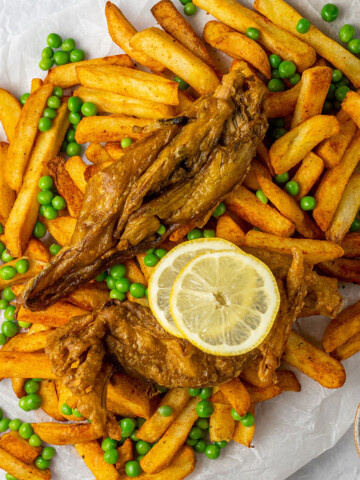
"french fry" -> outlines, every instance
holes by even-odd
[[[118,160],[122,157],[123,157],[125,153],[125,148],[124,150],[121,146],[121,142],[117,141],[115,142],[107,142],[105,145],[105,150],[108,156],[110,161],[113,161]]]
[[[293,223],[287,219],[271,206],[263,204],[256,196],[256,195],[248,190],[244,186],[240,186],[235,189],[233,193],[228,196],[225,202],[226,205],[229,210],[261,230],[267,232],[284,237],[289,237],[294,233],[295,227]]]
[[[189,433],[194,423],[198,417],[196,413],[196,406],[198,402],[198,398],[192,398],[163,436],[143,458],[140,462],[142,469],[147,473],[156,473],[160,472],[170,465],[173,460],[174,460],[184,444]]]
[[[331,356],[332,356],[337,359],[337,360],[342,361],[354,355],[360,351],[360,332],[351,337],[343,344],[338,347],[331,352]]]
[[[55,377],[51,370],[50,362],[48,356],[44,353],[32,352],[34,353],[24,352],[8,352],[0,350],[0,378],[33,378],[54,379]]]
[[[13,140],[10,145],[4,170],[6,182],[15,191],[19,192],[23,181],[23,175],[26,169],[35,140],[38,133],[38,124],[46,104],[48,98],[51,94],[53,89],[51,85],[45,85],[40,88],[30,95],[22,109],[15,131]]]
[[[131,117],[121,116],[93,116],[91,117],[86,117],[81,120],[76,130],[76,142],[81,143],[93,142],[95,143],[121,141],[125,136],[134,139],[144,138],[144,134],[134,131],[134,127],[137,126],[142,127],[153,123],[148,119],[136,119]]]
[[[81,157],[77,156],[71,156],[65,164],[65,169],[69,175],[76,186],[80,191],[84,195],[86,187],[87,184],[85,180],[84,175],[87,165],[82,159]],[[96,143],[91,145],[97,145]]]
[[[213,47],[218,49],[235,59],[245,60],[247,62],[261,73],[270,80],[271,76],[270,66],[267,55],[257,42],[234,30],[230,27],[219,22],[211,21],[204,26],[204,40]]]
[[[139,382],[135,379],[119,373],[112,376],[109,382],[107,392],[107,406],[108,410],[119,415],[129,415],[134,417],[139,416],[146,419],[150,418],[151,412],[151,407],[149,398]]]
[[[347,184],[355,168],[360,160],[360,134],[356,134],[351,142],[339,164],[326,172],[321,181],[316,191],[315,196],[317,204],[313,212],[314,220],[324,232],[328,229],[333,218],[336,210],[340,202]]]
[[[339,258],[332,261],[323,262],[319,264],[319,267],[325,274],[333,276],[342,281],[346,282],[350,282],[360,284],[360,260],[356,259],[344,258]]]
[[[360,233],[348,233],[344,238],[340,245],[342,249],[343,247],[344,253],[343,257],[353,258],[360,257]]]
[[[11,288],[12,292],[16,295],[14,296],[19,296],[21,293],[24,287],[24,284],[20,284],[16,285],[12,285]]]
[[[254,191],[256,191],[260,189],[260,187],[256,178],[255,171],[253,164],[251,164],[250,168],[247,173],[244,179],[243,184],[247,189]]]
[[[309,193],[317,181],[320,177],[324,169],[324,162],[319,156],[312,152],[310,152],[302,161],[300,166],[292,179],[292,180],[297,182],[299,186],[299,193],[293,198],[298,202],[305,196]]]
[[[76,72],[76,67],[96,65],[102,66],[111,65],[116,65],[130,68],[134,68],[134,63],[128,55],[115,55],[113,56],[98,58],[71,63],[63,65],[50,69],[47,76],[44,81],[45,85],[47,83],[65,88],[71,87],[80,83]]]
[[[28,465],[22,462],[2,448],[0,448],[0,467],[11,475],[20,480],[51,480],[51,474],[49,469],[43,470],[38,469],[35,465]]]
[[[210,440],[214,442],[217,441],[222,441],[224,440],[228,442],[232,439],[234,433],[235,425],[235,421],[231,415],[232,407],[231,405],[225,405],[221,403],[213,403],[214,410],[210,418],[210,425],[209,430]]]
[[[148,442],[153,443],[159,440],[164,434],[180,413],[185,407],[188,402],[190,397],[186,388],[173,388],[168,391],[161,401],[159,406],[167,405],[172,408],[173,412],[169,417],[165,417],[161,416],[158,410],[140,427],[137,433],[138,437],[139,438]]]
[[[360,332],[360,301],[359,301],[345,309],[335,318],[331,320],[324,332],[322,340],[322,346],[326,352],[331,352],[347,342],[352,337]]]
[[[0,437],[0,448],[3,449],[14,456],[20,461],[28,465],[32,464],[40,454],[42,449],[41,447],[34,447],[30,445],[28,441],[22,438],[17,431],[12,431],[5,434]]]
[[[119,447],[117,449],[119,457],[117,461],[115,466],[117,471],[123,470],[127,462],[128,461],[132,460],[134,458],[133,451],[133,444],[130,438],[127,438],[123,444]]]
[[[302,17],[297,11],[283,0],[255,0],[254,4],[254,8],[274,23],[281,26],[294,35],[313,47],[317,53],[343,72],[351,81],[356,87],[360,87],[360,60],[343,47],[333,40],[325,35],[312,24],[309,30],[306,34],[299,33],[296,28],[299,21]]]
[[[360,105],[360,96],[357,92],[349,91],[346,95],[345,99],[342,103],[342,110],[348,114],[357,125],[360,129],[360,115],[359,111]]]
[[[28,310],[21,306],[17,315],[17,320],[31,323],[35,323],[44,324],[53,327],[58,327],[67,323],[72,317],[81,316],[87,313],[87,311],[74,305],[61,301],[51,306],[44,310],[36,312],[32,312]]]
[[[42,86],[43,86],[43,80],[39,78],[33,78],[31,82],[31,89],[30,93],[32,93],[36,91],[36,90]]]
[[[196,225],[195,221],[191,221],[186,224],[187,225],[182,226],[177,229],[169,236],[169,240],[172,242],[177,242],[184,238],[188,233],[196,227]]]
[[[0,196],[1,200],[0,205],[0,220],[1,224],[5,224],[8,218],[15,201],[16,195],[14,191],[10,187],[6,181],[4,172],[5,168],[9,144],[5,142],[0,142]]]
[[[298,99],[292,119],[291,124],[291,128],[295,128],[295,127],[309,118],[322,113],[322,109],[332,80],[332,68],[317,66],[304,71],[301,80],[301,85]]]
[[[38,393],[42,399],[42,403],[41,407],[44,412],[48,415],[55,420],[59,421],[63,421],[65,420],[64,416],[59,413],[58,408],[58,404],[59,402],[54,380],[44,380],[40,384],[40,388]]]
[[[273,385],[273,380],[269,379],[265,381],[260,379],[258,374],[261,358],[259,357],[254,360],[247,363],[245,367],[240,374],[240,378],[245,381],[249,384],[263,388],[269,386]]]
[[[33,260],[36,260],[44,263],[48,263],[50,262],[51,256],[48,247],[43,243],[39,240],[35,238],[31,238],[25,251],[24,256],[25,256]]]
[[[255,424],[251,427],[246,427],[240,422],[236,422],[233,438],[234,441],[243,445],[249,448],[251,447],[251,443],[254,435],[255,429]],[[250,410],[250,414],[251,412],[255,417],[255,412],[254,407],[253,405]]]
[[[51,235],[61,246],[69,246],[71,243],[71,239],[75,229],[76,223],[76,219],[70,216],[60,216],[53,220],[48,220],[42,217],[41,221],[46,225],[47,229]]]
[[[137,31],[129,21],[125,17],[119,8],[109,1],[105,5],[105,12],[109,34],[114,42],[132,58],[137,62],[155,72],[164,72],[165,67],[142,52],[132,47],[130,43],[131,39]]]
[[[84,87],[95,88],[108,91],[116,94],[169,105],[178,105],[178,88],[179,84],[164,77],[141,71],[113,65],[101,66],[94,65],[86,67],[77,67],[76,71],[80,82]]]
[[[104,162],[111,161],[110,157],[103,146],[101,144],[97,143],[90,143],[88,147],[85,152],[86,158],[91,162],[95,164],[103,163]]]
[[[77,451],[89,469],[93,474],[97,480],[119,480],[120,477],[118,472],[114,465],[109,464],[105,462],[104,457],[104,453],[99,443],[95,440],[83,443],[76,443],[74,446]]]
[[[140,118],[153,119],[169,118],[175,116],[176,112],[175,107],[157,102],[143,99],[133,98],[104,90],[81,87],[74,92],[74,95],[80,98],[85,102],[91,102],[96,104],[99,112],[133,116]]]
[[[281,394],[283,392],[279,386],[272,384],[265,387],[261,387],[253,385],[247,384],[246,383],[246,387],[250,396],[251,404],[263,402],[271,399]]]
[[[65,403],[68,406],[73,409],[77,408],[79,401],[78,397],[77,397],[65,386],[61,380],[55,380],[56,390],[58,397],[58,403],[57,407],[58,411],[58,415],[70,421],[79,422],[79,417],[72,414],[70,415],[64,415],[62,411],[62,407]]]
[[[59,150],[69,124],[68,116],[67,101],[64,101],[57,111],[57,116],[53,121],[52,128],[46,132],[39,132],[28,162],[28,166],[23,181],[22,186],[5,226],[6,244],[14,257],[21,257],[26,248],[38,216],[39,205],[37,201],[37,195],[39,192],[38,181],[47,171],[47,162],[56,155]]]
[[[6,135],[9,142],[12,142],[14,138],[16,126],[18,122],[21,112],[22,108],[20,102],[9,92],[5,90],[0,88],[0,121],[4,129]]]
[[[336,117],[340,125],[340,129],[339,133],[325,140],[319,144],[315,150],[315,153],[323,159],[324,163],[327,168],[332,168],[339,164],[344,154],[355,134],[357,128],[355,123],[342,109],[337,113]]]
[[[231,242],[238,246],[243,245],[245,240],[245,233],[239,225],[227,214],[223,214],[223,215],[219,217],[217,222],[216,229],[216,237],[222,238]]]
[[[81,308],[85,310],[91,311],[100,308],[105,305],[109,298],[109,291],[106,285],[98,282],[94,283],[91,283],[80,287],[69,295],[66,299],[66,301]]]
[[[220,391],[225,395],[231,404],[233,408],[237,411],[240,416],[244,416],[248,411],[251,405],[250,396],[241,380],[237,377],[232,380],[222,384],[219,387]]]
[[[144,276],[147,283],[148,283],[149,280],[151,275],[154,270],[154,267],[149,267],[144,263],[144,259],[146,255],[146,253],[141,253],[136,256],[138,262],[141,270]]]
[[[306,375],[312,378],[326,388],[338,388],[344,385],[346,377],[345,369],[339,361],[331,357],[308,342],[302,337],[295,332],[291,332],[286,347],[283,360],[293,366]]]
[[[57,156],[48,162],[48,166],[51,173],[54,179],[55,184],[60,195],[66,200],[67,208],[71,216],[75,218],[79,216],[81,210],[84,197],[82,193],[76,185],[67,171],[65,167],[66,163],[63,157]]]
[[[301,87],[301,80],[295,86],[289,89],[282,92],[268,92],[264,102],[264,110],[267,118],[274,118],[285,117],[292,114],[295,109],[299,95]]]
[[[52,330],[52,327],[40,324],[35,324],[31,326],[28,331],[28,335],[33,335],[33,334],[49,330]]]
[[[10,280],[4,280],[0,278],[0,291],[9,286],[18,284],[22,284],[38,274],[44,268],[45,264],[42,262],[35,260],[29,259],[25,257],[21,257],[13,260],[11,262],[7,262],[7,266],[15,267],[17,261],[23,258],[28,260],[29,264],[29,268],[27,272],[23,274],[18,274]],[[0,265],[0,270],[2,267]]]
[[[277,54],[285,60],[293,61],[297,67],[298,71],[302,72],[314,64],[316,57],[315,51],[310,46],[299,40],[285,30],[270,22],[265,18],[251,10],[243,6],[235,0],[195,0],[194,4],[211,14],[216,18],[238,31],[244,34],[250,24],[260,31],[258,42],[269,51]]]
[[[36,434],[45,442],[54,445],[66,445],[90,442],[99,438],[99,435],[91,424],[63,424],[51,422],[44,422],[42,423],[33,423],[31,424]]]
[[[323,140],[332,136],[339,132],[339,123],[334,116],[326,115],[317,115],[308,119],[290,131],[274,142],[269,151],[271,162],[276,173],[281,174],[288,171],[291,168],[296,165],[318,144]]]
[[[276,386],[277,386],[283,391],[287,391],[300,392],[301,390],[301,385],[296,376],[292,371],[286,370],[279,370],[276,372],[277,376],[277,381]]]
[[[139,32],[132,37],[130,44],[137,49],[141,50],[164,65],[177,75],[181,76],[184,80],[188,83],[201,95],[213,92],[220,82],[214,70],[205,63],[167,33],[157,28],[153,27]]]
[[[269,153],[267,148],[264,144],[263,142],[258,145],[257,152],[257,158],[265,165],[266,165],[272,176],[276,175],[271,164]]]
[[[44,349],[46,345],[47,339],[52,330],[47,330],[45,331],[41,331],[30,335],[27,333],[20,333],[12,338],[3,346],[2,351],[8,351],[31,352],[35,352]]]
[[[302,252],[304,256],[304,261],[310,264],[315,264],[343,256],[343,251],[341,247],[329,241],[308,239],[284,238],[258,231],[251,230],[246,234],[245,241],[245,245],[249,247],[262,248],[274,252],[291,255],[293,248],[299,248]]]
[[[12,378],[11,381],[13,390],[15,394],[19,399],[26,395],[25,388],[25,384],[27,380],[28,379],[16,378]]]

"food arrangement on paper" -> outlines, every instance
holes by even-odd
[[[228,442],[240,443],[239,450],[252,447],[257,405],[283,393],[301,391],[296,369],[328,389],[342,388],[347,375],[341,362],[360,351],[360,302],[344,309],[338,281],[360,283],[360,173],[356,170],[360,159],[360,94],[360,43],[351,24],[341,27],[339,43],[332,41],[283,0],[255,0],[253,11],[234,0],[182,0],[184,17],[170,0],[162,0],[150,9],[159,26],[137,31],[116,5],[108,1],[104,11],[110,37],[126,53],[87,60],[73,39],[50,33],[38,67],[48,72],[44,80],[33,78],[30,92],[22,95],[19,102],[8,90],[0,89],[0,119],[8,140],[0,144],[1,306],[5,316],[0,335],[0,379],[8,378],[24,412],[41,409],[56,422],[26,423],[0,415],[0,465],[9,480],[50,479],[55,446],[72,444],[97,480],[131,478],[181,480],[191,474],[201,453],[211,461],[225,454]],[[330,318],[319,347],[292,330],[297,318],[319,315]],[[213,15],[200,38],[186,18],[196,14],[198,7]],[[225,72],[209,46],[232,57],[231,69]],[[328,3],[320,13],[325,22],[337,20],[338,8]],[[86,162],[80,157],[85,147]]]

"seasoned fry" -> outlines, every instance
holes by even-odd
[[[265,387],[261,387],[247,384],[246,387],[249,393],[252,404],[257,403],[263,402],[271,399],[281,394],[283,390],[277,385],[272,384]]]
[[[148,419],[151,413],[151,407],[149,398],[143,388],[143,385],[135,379],[126,376],[126,375],[118,373],[112,376],[108,385],[107,394],[107,408],[111,411],[119,415],[139,416]]]
[[[342,281],[347,282],[352,282],[360,285],[360,260],[355,259],[343,258],[339,258],[332,261],[323,262],[319,264],[319,268],[325,273],[335,277]]]
[[[157,28],[153,27],[144,30],[134,35],[130,42],[132,46],[146,53],[154,59],[159,61],[177,75],[181,76],[184,80],[188,83],[200,94],[212,93],[219,84],[219,80],[214,70],[187,49],[167,33]]]
[[[254,435],[255,429],[255,424],[251,427],[247,427],[243,426],[241,422],[236,422],[233,438],[234,441],[243,445],[249,448],[251,447],[251,443]],[[253,405],[250,410],[250,411],[255,417],[255,412],[254,407]]]
[[[12,338],[3,346],[2,351],[10,351],[31,352],[35,352],[41,350],[45,348],[48,336],[51,332],[51,330],[47,330],[45,331],[41,331],[30,335],[26,333],[20,333]]]
[[[18,378],[12,378],[11,381],[13,390],[15,394],[19,399],[26,395],[25,388],[26,379]]]
[[[341,109],[336,116],[337,120],[339,121],[340,127],[339,133],[325,140],[319,144],[315,151],[315,153],[323,159],[324,163],[327,168],[332,168],[339,164],[345,152],[353,138],[357,129],[354,121]]]
[[[27,322],[31,323],[35,323],[44,324],[53,327],[58,327],[65,324],[73,317],[77,316],[81,316],[87,313],[87,311],[74,305],[64,302],[58,302],[44,310],[36,312],[32,312],[28,310],[21,306],[17,316],[18,320]]]
[[[228,196],[225,203],[228,209],[234,213],[261,230],[267,232],[284,237],[289,237],[294,233],[295,229],[294,224],[283,216],[276,210],[270,206],[264,204],[257,198],[255,194],[251,192],[241,185],[235,189],[233,193]]]
[[[43,243],[39,240],[35,238],[31,238],[25,251],[24,256],[25,256],[33,260],[36,260],[40,262],[47,263],[50,261],[51,257],[48,247]]]
[[[22,187],[17,197],[13,208],[7,221],[5,231],[7,247],[14,257],[21,257],[26,248],[38,216],[39,205],[37,201],[37,195],[39,191],[38,182],[41,177],[46,173],[48,161],[56,155],[59,150],[69,124],[67,104],[65,100],[57,111],[57,116],[53,121],[52,128],[46,132],[39,132],[38,136],[29,159],[27,170],[23,182]]]
[[[253,163],[252,163],[249,170],[248,171],[245,178],[244,177],[243,185],[250,190],[255,191],[259,190],[261,188],[260,187],[256,178],[255,171]],[[254,161],[256,160],[255,158]]]
[[[132,47],[130,43],[131,39],[137,31],[129,21],[125,17],[119,8],[109,1],[105,5],[105,12],[109,33],[113,41],[131,57],[137,62],[155,72],[161,72],[165,70],[164,66],[151,58],[144,53]]]
[[[2,448],[0,448],[0,467],[11,475],[20,480],[50,480],[51,476],[50,470],[39,470],[36,466],[32,465],[27,465],[19,460],[14,456],[7,452]]]
[[[342,110],[348,114],[353,120],[357,125],[360,129],[360,114],[359,110],[360,106],[360,96],[357,92],[349,91],[346,96],[345,99],[342,103]]]
[[[340,202],[347,184],[356,166],[360,160],[360,134],[357,134],[352,141],[346,151],[340,163],[336,166],[326,172],[319,185],[315,194],[317,204],[313,212],[313,215],[316,222],[323,231],[326,231],[329,227],[336,210]]]
[[[2,290],[6,287],[18,284],[22,284],[38,274],[44,268],[45,264],[39,261],[26,258],[29,262],[29,268],[27,272],[23,274],[18,274],[10,280],[4,280],[0,278],[0,290]],[[14,267],[19,259],[27,257],[22,257],[13,260],[6,265]]]
[[[289,337],[283,358],[285,362],[295,367],[303,373],[312,378],[326,388],[339,388],[344,384],[346,377],[345,370],[341,363],[331,357],[308,342],[302,337],[293,331]]]
[[[343,247],[344,253],[343,257],[353,258],[360,257],[360,233],[348,233],[344,238],[340,245],[342,249]]]
[[[338,347],[331,352],[331,356],[332,356],[337,359],[337,360],[342,361],[354,355],[360,351],[360,332],[351,337],[350,339],[343,344]]]
[[[21,352],[8,352],[1,350],[0,353],[0,378],[33,378],[54,379],[55,377],[51,370],[50,362],[48,357],[45,353],[41,353],[33,352],[35,353]]]
[[[309,193],[317,181],[320,177],[324,169],[324,161],[318,156],[311,151],[302,161],[300,166],[297,171],[292,180],[297,182],[299,186],[299,193],[293,198],[298,202],[305,196]]]
[[[227,214],[223,214],[217,221],[216,230],[216,237],[222,238],[231,242],[238,246],[243,246],[245,239],[245,233],[239,225]]]
[[[301,87],[301,80],[296,85],[288,90],[281,92],[268,92],[264,102],[264,109],[265,113],[268,118],[274,118],[285,117],[292,114],[295,109],[299,95]]]
[[[213,47],[222,51],[235,59],[245,60],[247,62],[270,80],[271,76],[270,65],[265,51],[261,48],[257,42],[234,30],[230,27],[219,22],[211,21],[206,24],[204,28],[204,40]]]
[[[254,4],[254,8],[274,23],[281,26],[294,35],[313,47],[319,55],[327,60],[346,75],[356,87],[360,87],[360,60],[343,47],[333,40],[325,35],[314,26],[310,25],[310,29],[306,34],[298,33],[296,27],[298,22],[302,17],[294,8],[282,0],[255,0]]]
[[[299,248],[303,253],[305,262],[312,264],[334,259],[342,256],[343,252],[341,247],[329,241],[308,239],[284,238],[258,231],[251,230],[246,234],[245,241],[245,245],[249,247],[262,248],[274,252],[291,255],[293,248]]]
[[[315,51],[310,46],[296,38],[284,30],[253,11],[243,6],[235,0],[196,0],[192,3],[205,10],[216,18],[238,31],[244,34],[250,24],[260,31],[258,42],[269,51],[278,54],[282,59],[293,61],[297,67],[298,71],[302,72],[314,64],[316,57]]]
[[[95,310],[105,305],[109,298],[109,291],[106,285],[102,284],[104,283],[94,282],[80,287],[69,295],[66,299],[66,301],[83,309],[89,311]]]
[[[65,88],[71,87],[80,84],[75,68],[83,66],[100,65],[98,66],[115,65],[130,68],[134,68],[134,63],[128,55],[113,55],[115,56],[104,57],[81,61],[58,66],[49,70],[48,74],[44,81],[45,85],[47,83]]]
[[[88,101],[96,104],[99,112],[133,116],[140,118],[153,119],[169,118],[175,116],[175,107],[157,102],[143,99],[133,98],[104,90],[81,87],[74,92],[74,95],[80,97],[84,102]]]
[[[5,90],[0,88],[0,121],[4,129],[6,135],[9,142],[12,142],[14,138],[16,126],[21,113],[22,108],[20,102],[9,92]]]
[[[151,418],[144,423],[139,429],[137,433],[138,437],[139,438],[148,442],[153,443],[158,441],[160,437],[164,434],[180,413],[185,407],[188,402],[190,397],[186,388],[174,388],[169,390],[160,402],[159,407],[166,404],[172,408],[173,412],[169,417],[165,417],[161,416],[158,410],[153,414]]]
[[[76,219],[70,216],[60,216],[53,220],[48,220],[42,217],[41,220],[46,226],[49,232],[61,246],[67,246],[71,244],[71,240],[75,227],[76,223]]]
[[[119,160],[125,154],[125,150],[121,147],[121,143],[117,141],[118,142],[107,142],[105,145],[105,150],[109,157],[109,160],[112,161]]]
[[[62,424],[53,422],[49,423],[43,422],[45,423],[32,423],[33,431],[45,442],[54,445],[66,445],[89,442],[98,439],[99,435],[91,424]]]
[[[224,440],[228,442],[232,439],[234,433],[235,425],[235,421],[231,415],[232,407],[231,405],[225,405],[221,403],[213,403],[214,408],[214,412],[210,417],[210,429],[209,427],[210,440],[214,442],[217,441],[222,441]]]
[[[69,175],[76,186],[80,191],[84,195],[86,187],[87,184],[85,180],[84,175],[87,165],[82,159],[81,157],[77,156],[71,156],[65,164],[65,169]],[[91,145],[97,145],[96,143]],[[87,152],[90,147],[87,149]]]
[[[345,309],[335,318],[331,320],[324,332],[322,342],[323,347],[326,352],[331,352],[345,343],[353,336],[360,332],[360,301],[359,301]]]
[[[42,403],[41,407],[44,412],[48,415],[55,420],[60,421],[64,421],[64,416],[59,413],[58,408],[58,404],[59,402],[54,380],[43,380],[40,384],[40,388],[38,392],[42,399]]]
[[[181,227],[180,227],[176,230],[170,235],[169,240],[172,242],[177,242],[181,240],[192,230],[196,227],[196,225],[194,221],[190,221],[189,223]]]
[[[74,415],[64,415],[62,412],[62,405],[67,404],[70,408],[74,409],[78,407],[79,400],[72,392],[65,387],[61,380],[55,380],[56,389],[58,396],[58,414],[70,421],[79,422],[79,418]]]
[[[98,143],[90,143],[86,151],[85,152],[86,158],[91,162],[95,164],[98,164],[111,161],[111,158],[107,152],[104,147],[103,147]]]
[[[273,379],[263,380],[259,378],[258,374],[261,358],[259,357],[254,360],[250,362],[247,362],[246,367],[241,371],[240,378],[245,381],[249,384],[263,388],[264,387],[271,386],[273,383]]]
[[[19,192],[23,181],[23,175],[26,169],[35,140],[38,133],[38,124],[47,101],[52,92],[52,85],[45,85],[40,88],[30,95],[22,109],[15,131],[13,140],[10,145],[4,170],[6,182],[15,191]]]
[[[276,175],[271,164],[269,153],[267,147],[263,144],[265,143],[260,143],[260,144],[257,149],[257,158],[265,165],[266,165],[272,176]]]
[[[318,66],[307,70],[302,74],[301,85],[298,99],[292,119],[291,124],[291,128],[295,128],[295,127],[309,118],[322,113],[322,109],[332,80],[332,68]]]
[[[234,379],[219,386],[220,391],[223,393],[240,416],[244,416],[249,410],[251,403],[249,394],[246,389],[244,385],[239,378],[234,378]]]
[[[94,475],[97,480],[119,480],[120,478],[119,474],[114,465],[109,464],[105,462],[104,457],[104,453],[99,443],[95,440],[83,443],[76,443],[74,446],[77,451],[87,466]]]
[[[0,199],[1,197],[0,206],[0,220],[1,224],[5,224],[8,218],[15,201],[16,196],[15,191],[11,189],[6,181],[4,172],[6,164],[7,155],[9,147],[9,144],[5,142],[0,142]]]
[[[300,392],[301,390],[301,385],[296,376],[292,371],[286,370],[279,370],[275,373],[277,373],[277,380],[276,386],[278,386],[283,391],[289,391]]]
[[[281,174],[287,171],[304,159],[307,154],[319,143],[326,138],[333,136],[339,132],[339,123],[334,116],[326,115],[317,115],[308,119],[274,142],[269,151],[270,159],[276,173]]]
[[[28,441],[22,438],[17,431],[12,431],[5,434],[0,437],[0,448],[3,449],[15,457],[22,462],[28,465],[32,464],[40,454],[42,449],[41,447],[34,447],[30,445]]]
[[[198,417],[195,410],[199,400],[196,398],[192,398],[177,418],[172,424],[160,440],[153,447],[142,459],[140,463],[143,470],[147,473],[158,473],[170,465],[184,444],[187,437],[194,423]]]
[[[42,79],[38,78],[33,78],[31,82],[31,93],[35,92],[36,90],[42,86],[43,86],[43,83]]]

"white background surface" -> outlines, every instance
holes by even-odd
[[[252,480],[354,480],[360,477],[360,463],[353,444],[351,427],[356,407],[360,400],[360,384],[359,355],[345,362],[348,378],[344,388],[335,391],[325,390],[310,379],[298,374],[302,387],[302,392],[298,394],[288,392],[256,408],[257,422],[254,444],[255,448],[250,450],[235,444],[230,445],[216,462],[202,458],[191,478],[202,480],[233,479]],[[29,91],[31,78],[45,75],[37,66],[49,32],[58,32],[63,38],[74,37],[78,46],[87,52],[87,58],[119,53],[118,47],[114,46],[107,32],[102,0],[85,0],[75,2],[71,0],[0,0],[0,86],[8,89],[17,95]],[[321,20],[320,11],[325,1],[290,0],[291,4],[298,7],[302,14],[327,33],[334,36],[344,22],[355,24],[359,37],[360,0],[337,0],[340,10],[339,19],[333,24],[327,24]],[[58,480],[88,480],[94,478],[70,447],[59,447],[53,463],[53,479]],[[149,10],[156,0],[118,0],[116,2],[138,29],[155,24]],[[8,381],[0,383],[0,403],[6,415],[12,418],[19,417],[24,421],[45,420],[47,416],[37,412],[29,414],[20,410]],[[328,320],[313,317],[299,322],[300,332],[313,341],[320,338]],[[204,24],[210,17],[201,12],[190,19],[200,33]],[[359,296],[359,287],[352,286],[343,290],[350,304]],[[243,0],[244,4],[250,5],[250,0]],[[181,10],[179,0],[174,1]],[[4,474],[0,472],[0,479],[4,479]]]

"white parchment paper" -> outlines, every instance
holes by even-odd
[[[203,456],[199,458],[195,471],[189,478],[200,480],[240,479],[245,480],[283,480],[316,457],[336,444],[352,424],[357,406],[360,400],[360,355],[345,361],[347,381],[344,387],[338,390],[327,390],[300,373],[296,372],[302,386],[302,393],[285,392],[280,396],[256,407],[256,430],[253,449],[248,449],[232,442],[215,462],[207,459]],[[49,32],[58,32],[63,38],[74,37],[78,46],[87,52],[87,59],[121,52],[112,42],[107,31],[104,10],[105,0],[0,0],[0,86],[19,96],[30,89],[31,78],[46,76],[37,66]],[[319,0],[289,0],[307,18],[329,35],[336,38],[338,31],[344,23],[351,23],[356,26],[359,37],[360,5],[359,0],[337,0],[340,10],[339,19],[331,25],[321,20],[320,11],[325,1]],[[52,466],[53,480],[91,480],[93,476],[72,447],[58,447]],[[24,421],[49,421],[48,417],[42,412],[23,412],[18,406],[18,401],[12,391],[10,381],[0,382],[0,405],[8,418],[20,418]],[[149,11],[157,0],[117,0],[116,2],[138,29],[157,24]],[[318,342],[329,319],[313,317],[298,321],[297,327],[304,336],[314,342]],[[341,286],[348,306],[360,298],[360,287],[352,285]],[[190,20],[200,34],[205,22],[213,18],[200,11]],[[340,469],[336,472],[326,471],[326,479],[331,480],[357,478],[355,471],[343,476]],[[251,0],[241,0],[244,5],[251,6]],[[0,126],[0,140],[6,139]],[[182,7],[178,0],[174,1],[181,12]],[[6,478],[0,470],[0,479]]]

